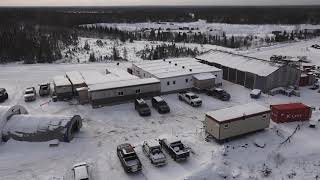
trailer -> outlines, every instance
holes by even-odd
[[[270,109],[256,103],[248,103],[250,104],[241,105],[219,110],[213,111],[206,113],[204,124],[205,130],[209,135],[213,136],[216,140],[221,141],[229,139],[238,136],[257,131],[262,130],[269,127],[270,121]]]
[[[296,121],[307,121],[311,118],[312,112],[311,107],[305,105],[301,103],[293,103],[289,104],[284,104],[272,105],[270,106],[271,110],[271,118],[274,122],[279,123],[291,122]]]

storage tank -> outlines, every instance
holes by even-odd
[[[289,122],[298,121],[308,121],[311,117],[312,111],[310,107],[305,105],[301,103],[293,103],[289,104],[284,104],[272,105],[270,106],[271,112],[271,118],[274,122],[279,123]]]

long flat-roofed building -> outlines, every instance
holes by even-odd
[[[176,91],[193,88],[194,86],[194,81],[197,81],[197,78],[194,78],[195,75],[206,74],[207,79],[209,77],[208,74],[212,74],[212,81],[207,81],[213,83],[208,86],[210,87],[222,85],[222,70],[211,66],[200,63],[194,58],[179,58],[175,59],[170,59],[147,61],[137,63],[133,63],[132,68],[132,73],[137,76],[141,78],[148,78],[153,77],[159,79],[161,84],[161,93],[175,92]]]
[[[201,62],[205,64],[210,65],[223,70],[223,79],[243,86],[250,89],[259,89],[266,93],[273,88],[282,87],[286,87],[292,85],[298,85],[301,71],[294,67],[284,64],[276,63],[265,60],[252,57],[220,51],[215,51],[213,50],[196,58]]]

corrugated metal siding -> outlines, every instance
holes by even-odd
[[[244,85],[245,83],[245,73],[241,71],[237,71],[237,79],[236,83],[240,85]]]
[[[245,86],[246,88],[253,89],[254,85],[255,77],[255,75],[251,73],[246,73]]]
[[[229,68],[229,74],[228,78],[230,82],[236,83],[236,69]]]

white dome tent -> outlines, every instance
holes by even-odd
[[[4,128],[6,124],[10,119],[12,116],[17,115],[24,114],[28,114],[28,112],[24,107],[19,105],[14,105],[16,106],[0,106],[0,143],[2,140],[2,133]]]
[[[82,126],[82,118],[78,115],[71,116],[47,115],[32,115],[27,113],[26,109],[21,106],[7,107],[0,106],[1,134],[1,141],[8,141],[9,139],[13,139],[19,141],[37,142],[41,142],[53,140],[57,139],[57,140],[65,142],[70,142],[73,138],[75,133],[79,131]]]

